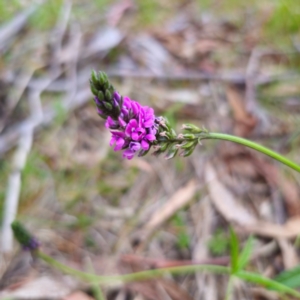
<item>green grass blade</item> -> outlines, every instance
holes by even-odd
[[[238,271],[239,255],[239,243],[238,238],[235,232],[231,226],[230,229],[230,245],[231,263],[231,273],[233,274]]]
[[[252,273],[244,271],[240,271],[235,274],[235,276],[243,280],[257,284],[266,287],[283,294],[288,294],[300,299],[300,293],[297,291],[283,284],[255,273]]]
[[[245,268],[249,261],[253,248],[253,244],[254,240],[253,236],[250,236],[247,241],[245,246],[239,256],[238,267],[239,270],[241,270]]]

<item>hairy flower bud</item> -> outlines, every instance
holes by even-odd
[[[105,118],[110,117],[117,120],[121,112],[122,104],[118,102],[119,97],[114,88],[110,83],[105,73],[103,72],[99,72],[98,75],[95,71],[91,71],[90,86],[92,92],[95,97],[94,100],[97,106],[100,110],[98,110],[99,115]]]
[[[182,127],[183,129],[192,133],[201,133],[202,131],[201,129],[193,124],[183,124]]]
[[[195,148],[196,147],[192,147],[188,149],[185,149],[181,154],[180,152],[180,156],[186,157],[191,155],[193,152]]]
[[[174,157],[174,155],[175,157],[178,151],[178,144],[175,144],[173,145],[169,148],[165,157],[165,159],[170,159]]]
[[[194,134],[190,133],[187,133],[182,135],[184,139],[195,139],[196,138]]]
[[[188,149],[194,146],[195,145],[195,141],[190,141],[192,142],[188,142],[181,145],[181,148],[184,149]],[[197,140],[196,143],[197,145]]]
[[[11,225],[14,235],[16,239],[20,244],[24,250],[28,250],[32,251],[37,249],[39,247],[39,243],[19,221],[14,221]]]

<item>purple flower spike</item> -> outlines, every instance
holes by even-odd
[[[124,97],[121,102],[121,97],[116,91],[113,95],[114,102],[118,103],[122,103],[121,112],[117,120],[110,117],[108,117],[105,124],[106,127],[111,130],[112,135],[110,143],[110,147],[114,145],[114,151],[124,150],[123,157],[128,159],[132,159],[136,153],[142,154],[146,151],[149,150],[154,141],[156,141],[157,125],[155,125],[155,119],[154,110],[149,107],[143,107],[137,102],[132,100],[128,97]]]

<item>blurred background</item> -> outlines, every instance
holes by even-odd
[[[37,261],[32,262],[29,253],[20,251],[11,234],[9,225],[16,216],[40,241],[44,251],[70,266],[102,275],[118,274],[165,266],[208,262],[228,265],[230,224],[235,227],[242,244],[252,234],[256,238],[250,268],[271,278],[299,264],[300,246],[298,236],[300,232],[300,177],[297,173],[254,151],[226,142],[204,141],[189,158],[177,157],[171,160],[150,155],[128,161],[109,147],[110,134],[97,114],[89,88],[89,76],[92,69],[105,71],[118,91],[154,109],[157,115],[166,115],[178,133],[185,122],[205,127],[211,131],[234,134],[254,140],[283,154],[299,163],[300,85],[300,0],[256,0],[249,2],[238,0],[86,0],[62,1],[0,0],[0,222],[1,226],[0,283],[0,299],[56,299],[73,300],[98,299],[94,288],[58,272]],[[104,289],[105,299],[179,299],[224,299],[228,278],[209,274],[199,274],[171,277]],[[265,289],[239,282],[232,291],[232,299],[280,299],[275,294]]]

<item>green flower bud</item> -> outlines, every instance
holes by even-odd
[[[167,147],[168,149],[169,143],[161,143],[159,144],[160,148],[159,150],[162,152],[166,151]]]
[[[188,142],[182,145],[181,148],[184,149],[188,149],[194,146],[195,144],[195,142],[193,141],[189,142]]]
[[[119,117],[121,110],[119,106],[115,106],[117,107],[114,107],[114,115],[115,113],[117,117],[118,115]]]
[[[102,118],[106,120],[107,118],[107,116],[103,114],[100,114],[98,111],[98,115]]]
[[[172,146],[171,146],[168,151],[165,157],[165,159],[170,159],[177,155],[178,149],[177,144],[176,144]]]
[[[98,85],[98,78],[97,73],[94,69],[91,74],[91,79],[92,83],[96,86]]]
[[[183,124],[182,128],[187,131],[191,132],[192,133],[201,133],[202,131],[201,129],[193,124]]]
[[[112,95],[115,90],[112,84],[110,82],[108,85],[108,88],[107,88],[111,93]]]
[[[107,89],[105,92],[105,100],[110,102],[112,99],[112,95]]]
[[[111,111],[113,107],[111,106],[113,105],[105,101],[103,101],[103,104],[107,110]]]
[[[102,89],[106,91],[107,89],[109,92],[109,82],[104,82],[104,85],[103,83]]]
[[[104,101],[104,95],[102,91],[98,91],[97,96],[99,100],[100,101]]]
[[[177,135],[174,129],[172,127],[171,130],[169,132],[172,138],[176,138]]]
[[[184,139],[195,139],[196,138],[194,134],[188,133],[182,135]]]
[[[20,222],[16,221],[14,221],[11,225],[12,230],[16,239],[23,248],[24,250],[28,250],[32,251],[37,249],[39,247],[39,243]]]
[[[107,75],[105,72],[100,72],[102,71],[98,72],[101,73],[104,81],[107,82],[109,82]]]
[[[193,152],[195,148],[195,146],[188,149],[185,149],[181,154],[180,152],[180,156],[186,157],[191,155]]]
[[[107,84],[107,78],[105,73],[100,71],[98,73],[98,81],[101,86],[103,86],[106,82]]]
[[[96,96],[98,95],[98,91],[93,82],[92,81],[91,79],[90,82],[90,88],[93,94]]]

